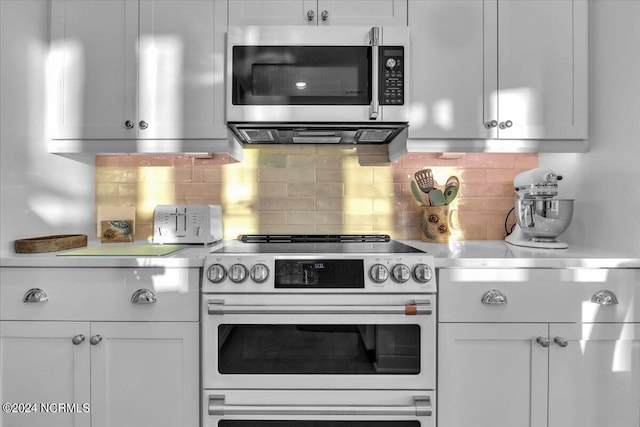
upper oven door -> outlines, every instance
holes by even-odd
[[[227,113],[229,122],[349,122],[392,121],[406,122],[408,118],[393,109],[407,111],[404,105],[404,90],[398,89],[405,80],[404,74],[395,72],[401,67],[404,71],[404,57],[406,28],[399,29],[376,27],[230,27],[228,31],[227,62]],[[389,40],[398,42],[393,49],[381,47],[383,32],[388,34]],[[393,76],[384,76],[388,69],[383,62],[392,56],[395,62]],[[388,117],[383,117],[381,105],[387,103],[391,106]],[[395,86],[383,91],[390,83]]]
[[[223,300],[217,296],[205,295],[203,302],[203,352],[204,388],[216,388],[329,389],[435,389],[435,295],[412,296],[402,295],[314,295],[224,295]]]

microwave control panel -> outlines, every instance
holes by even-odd
[[[380,65],[380,88],[379,101],[381,105],[404,105],[404,80],[405,76],[404,49],[402,46],[382,46],[379,51]]]

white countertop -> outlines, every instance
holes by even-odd
[[[413,240],[408,240],[400,242],[413,246],[434,256],[437,268],[640,268],[640,257],[629,254],[615,253],[599,249],[575,246],[564,249],[540,249],[519,247],[508,244],[503,241],[457,241],[441,244],[429,243]]]
[[[434,256],[436,268],[640,268],[640,257],[628,254],[615,253],[594,248],[576,247],[560,250],[543,250],[522,248],[506,244],[504,241],[457,241],[444,244],[425,243],[417,240],[404,240],[400,242],[413,246]],[[205,257],[213,250],[219,247],[222,243],[211,246],[192,246],[169,255],[144,257],[130,256],[57,256],[58,252],[35,254],[27,254],[3,253],[0,259],[0,267],[75,267],[79,268],[112,267],[168,267],[179,268],[202,267]],[[89,242],[89,246],[101,244],[98,242]],[[145,242],[134,242],[138,244]]]

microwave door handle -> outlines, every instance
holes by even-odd
[[[209,415],[231,416],[233,415],[248,416],[252,415],[261,416],[306,415],[341,416],[349,415],[366,416],[431,416],[433,412],[430,396],[413,396],[413,404],[405,405],[389,405],[385,406],[371,405],[248,405],[225,404],[225,395],[209,395],[208,411]]]
[[[379,111],[379,100],[378,96],[379,86],[379,41],[380,27],[372,27],[370,31],[370,43],[372,47],[372,99],[369,110],[369,119],[374,120],[378,119]]]

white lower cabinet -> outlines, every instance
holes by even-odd
[[[550,337],[559,337],[567,341],[567,347],[551,346],[549,352],[549,427],[577,426],[582,427],[617,427],[640,426],[640,323],[614,323],[612,324],[551,324],[550,329]]]
[[[0,273],[0,355],[1,401],[15,406],[4,408],[0,418],[1,427],[85,427],[193,427],[199,424],[199,382],[198,269],[23,269],[1,268]],[[139,288],[153,292],[153,302],[134,304],[132,298]],[[38,302],[24,303],[23,296],[36,287],[47,295]],[[58,277],[64,282],[55,283]]]
[[[606,270],[534,269],[502,270],[463,269],[459,270],[440,270],[439,292],[438,359],[438,427],[621,427],[640,426],[640,270],[624,269]]]
[[[547,335],[547,326],[534,324],[476,324],[470,323],[454,324],[440,324],[438,348],[439,357],[438,368],[438,426],[516,427],[521,426],[546,427],[547,381],[548,357],[547,350],[539,346],[532,337]]]

